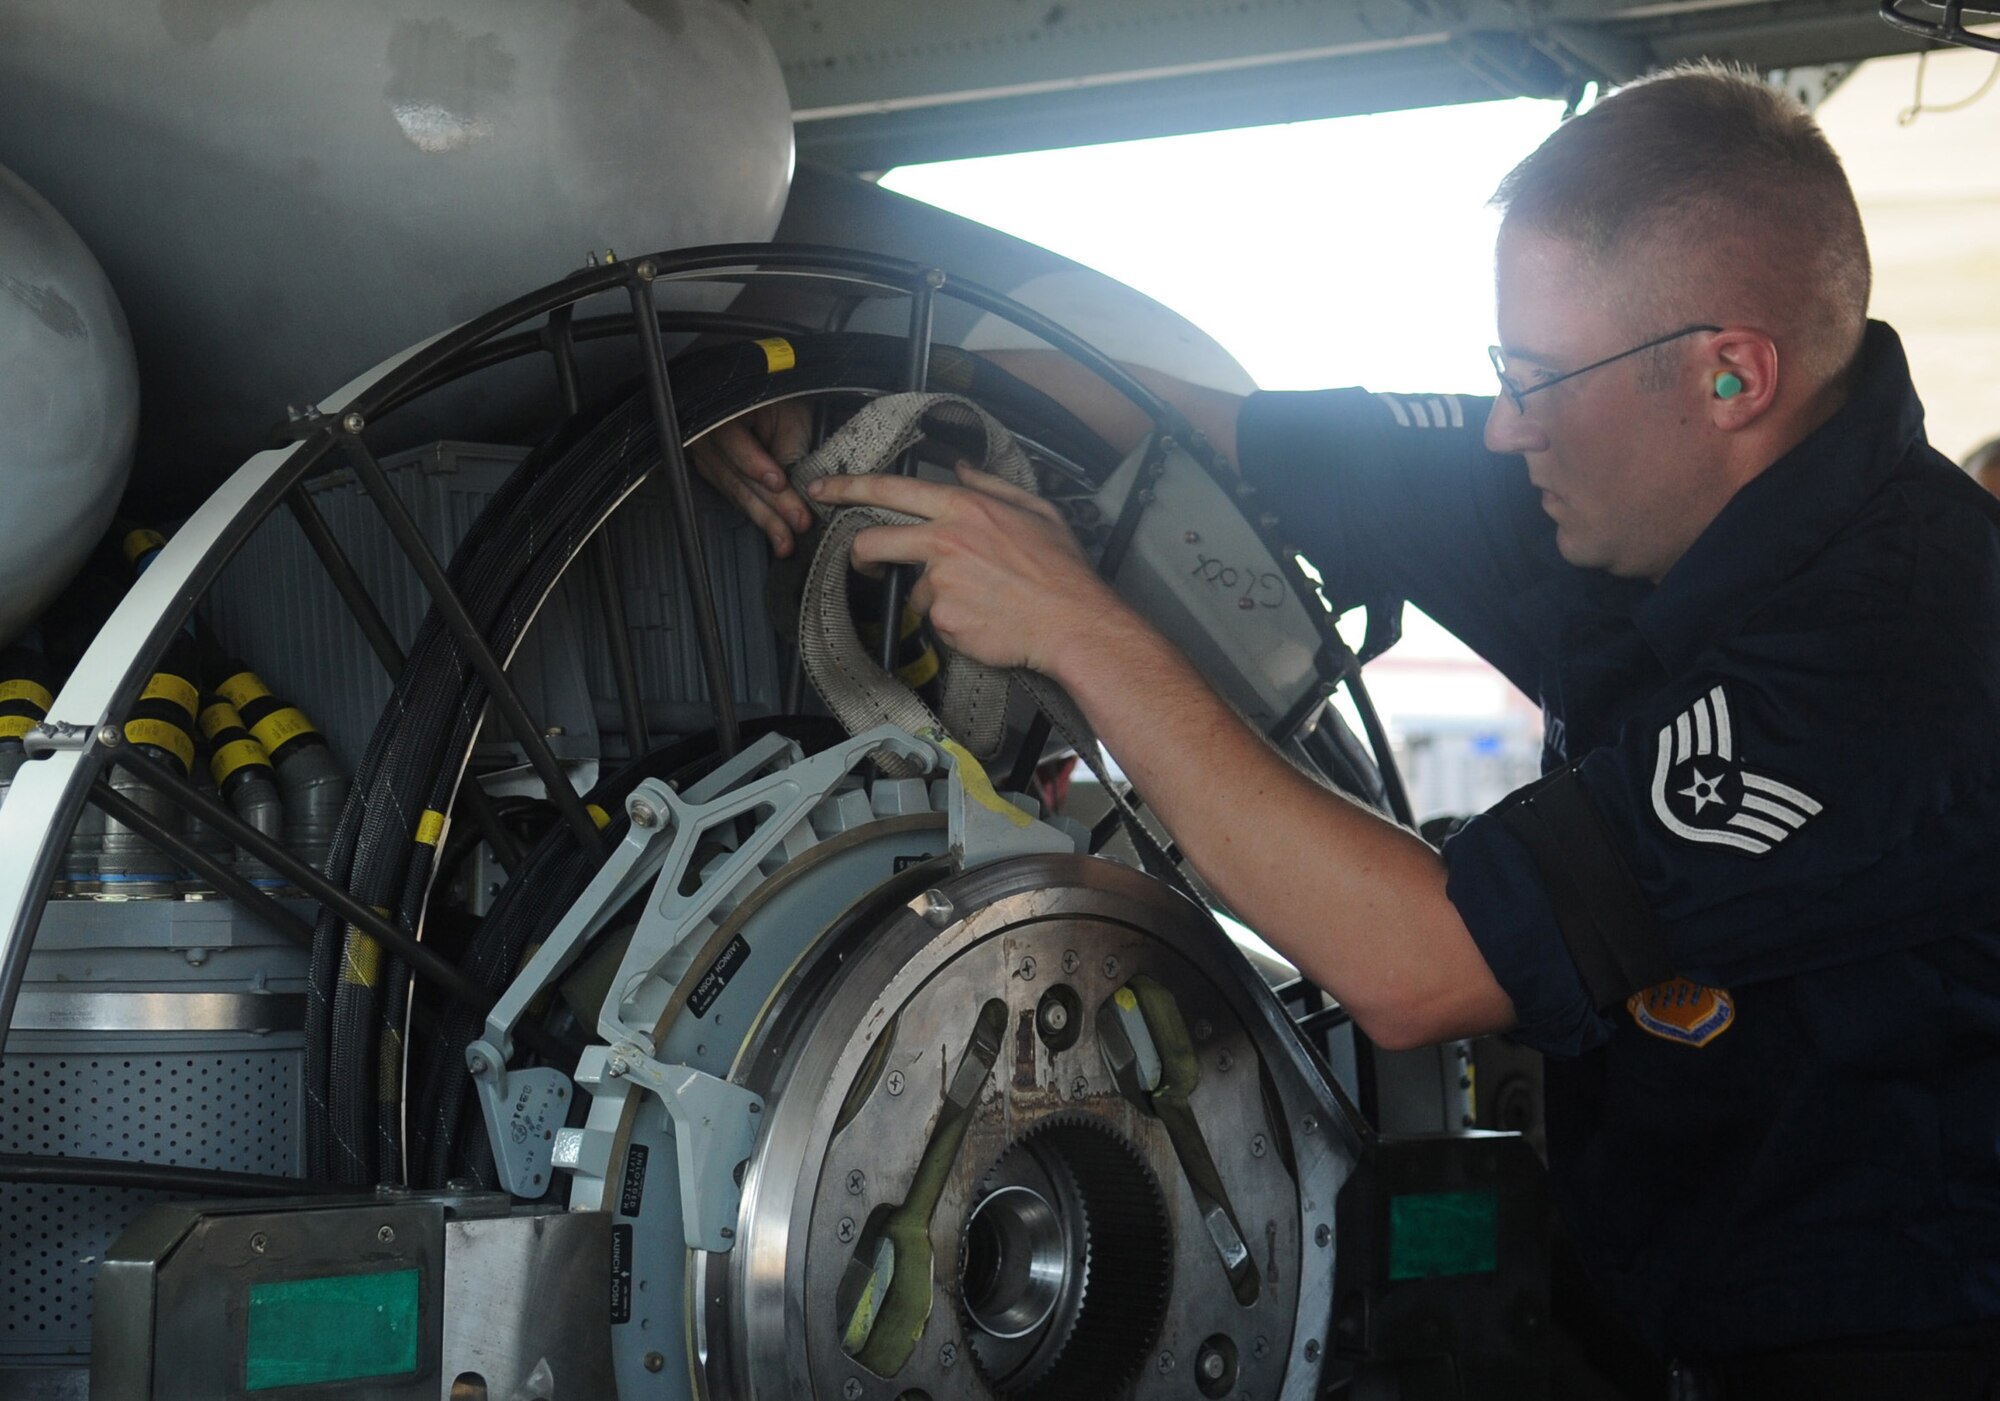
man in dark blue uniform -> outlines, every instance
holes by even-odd
[[[927,519],[861,535],[856,561],[923,563],[915,598],[945,641],[988,661],[1036,667],[1065,684],[1218,893],[1391,1048],[1503,1030],[1548,1053],[1549,1164],[1559,1206],[1593,1278],[1661,1358],[1685,1358],[1736,1396],[1985,1396],[2000,1295],[2000,816],[2000,511],[1923,440],[1920,409],[1894,332],[1865,320],[1869,270],[1858,213],[1837,160],[1804,110],[1752,79],[1701,69],[1634,85],[1563,127],[1507,180],[1498,264],[1501,394],[1491,402],[1342,391],[1233,400],[1167,388],[1242,470],[1320,569],[1336,605],[1392,591],[1414,600],[1544,704],[1546,777],[1467,825],[1442,854],[1292,771],[1092,574],[1052,509],[1007,487],[874,477],[825,482],[824,500],[885,505]],[[1116,418],[1072,399],[1111,434]],[[739,473],[769,466],[739,449]]]

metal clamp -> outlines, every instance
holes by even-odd
[[[734,1172],[750,1157],[764,1106],[761,1098],[728,1081],[689,1067],[661,1065],[632,1042],[589,1051],[590,1073],[579,1067],[579,1078],[587,1081],[624,1080],[654,1094],[672,1119],[679,1172],[684,1238],[690,1248],[721,1252],[732,1249],[741,1191]]]

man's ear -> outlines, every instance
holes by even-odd
[[[1741,327],[1729,327],[1709,338],[1701,370],[1703,390],[1712,424],[1723,431],[1737,431],[1749,426],[1765,415],[1776,401],[1780,371],[1778,351],[1774,341],[1763,332]]]

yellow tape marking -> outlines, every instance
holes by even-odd
[[[268,697],[272,694],[257,675],[247,670],[238,673],[220,683],[216,688],[217,692],[240,710],[255,700]]]
[[[934,649],[927,648],[918,659],[898,668],[895,675],[911,688],[925,685],[937,675],[940,668],[940,660]]]
[[[796,353],[790,342],[782,338],[759,339],[755,342],[764,352],[768,373],[777,373],[790,370],[796,366]]]
[[[34,717],[24,716],[0,716],[0,739],[18,739],[33,729],[37,722]]]
[[[445,825],[445,818],[443,813],[433,809],[425,809],[419,819],[415,832],[415,841],[423,845],[436,846],[443,833]]]
[[[301,735],[315,734],[316,730],[304,714],[295,708],[287,707],[271,713],[251,727],[251,734],[273,755],[284,744]]]
[[[956,741],[947,738],[941,741],[943,747],[956,761],[961,782],[968,796],[981,806],[1001,816],[1017,827],[1029,827],[1033,820],[1027,813],[1008,802],[998,794],[979,760]]]
[[[218,786],[240,769],[254,765],[270,766],[268,758],[262,746],[248,737],[226,743],[211,755],[210,771]]]
[[[177,706],[186,712],[190,719],[194,719],[199,709],[199,693],[196,687],[185,679],[170,673],[161,672],[153,675],[141,696],[141,700],[164,700]]]
[[[241,715],[225,701],[217,700],[202,709],[198,717],[198,725],[204,737],[212,740],[227,729],[242,727]]]
[[[53,696],[47,688],[36,682],[24,678],[0,682],[0,702],[26,699],[35,704],[46,713],[53,701]]]
[[[605,809],[595,804],[586,804],[586,811],[600,830],[608,826],[610,821],[609,816]]]
[[[125,737],[128,742],[149,745],[169,751],[177,757],[184,771],[191,770],[195,754],[194,740],[182,729],[166,721],[142,718],[128,721],[125,726]]]

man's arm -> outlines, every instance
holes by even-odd
[[[1348,1007],[1363,1030],[1384,1046],[1403,1047],[1508,1028],[1515,1012],[1445,893],[1444,863],[1421,840],[1298,773],[1212,692],[1184,658],[1096,577],[1054,508],[982,474],[961,471],[965,491],[911,478],[835,477],[814,484],[814,495],[828,503],[881,505],[926,518],[921,525],[869,529],[855,543],[857,566],[920,562],[926,569],[911,598],[948,645],[996,665],[1024,665],[1051,675],[1069,690],[1205,879],[1264,937]]]

